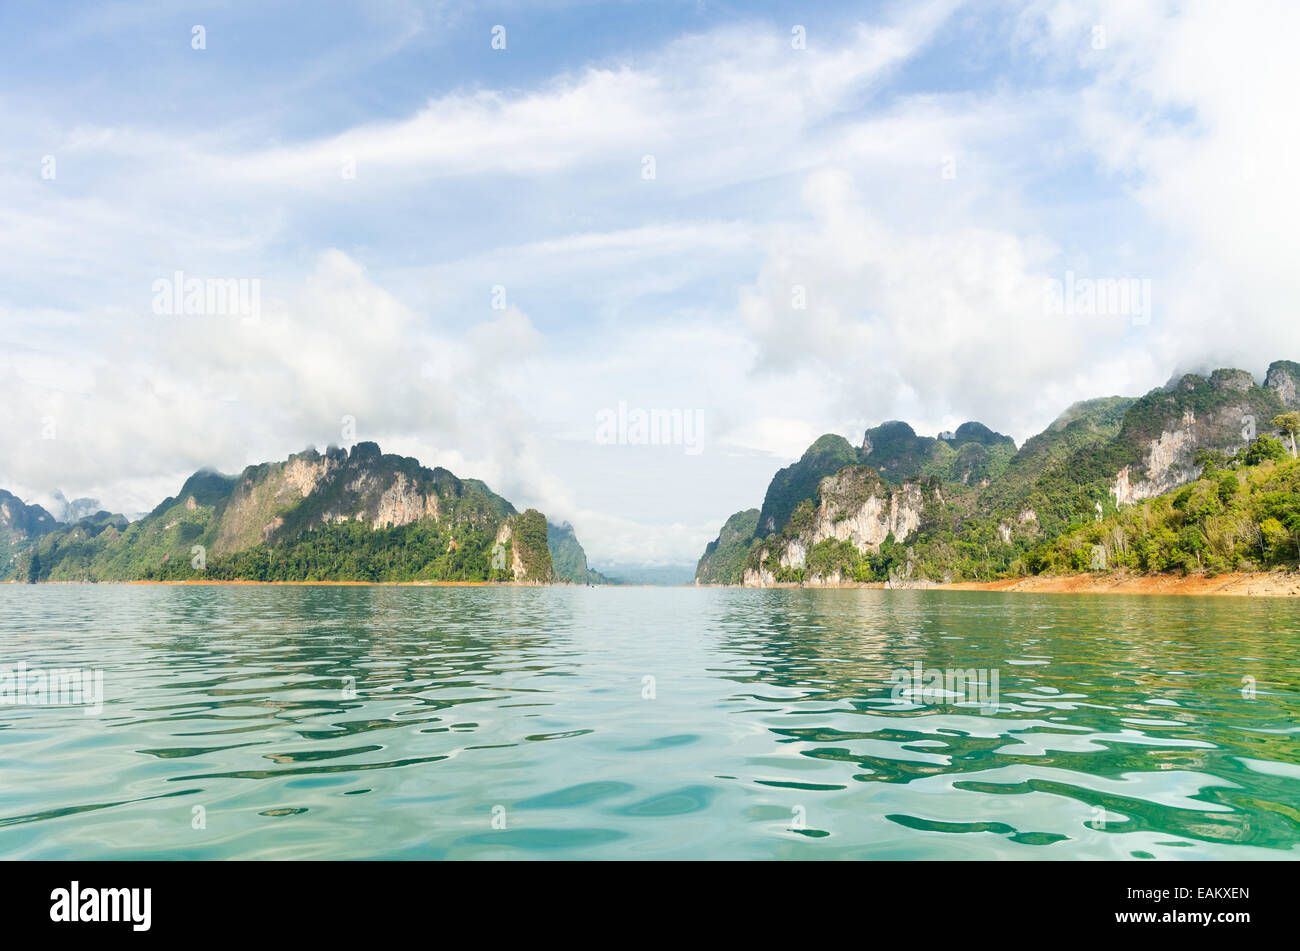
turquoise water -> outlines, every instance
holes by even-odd
[[[917,591],[541,588],[17,586],[0,586],[0,667],[102,669],[103,710],[44,705],[0,706],[0,856],[8,858],[1294,858],[1300,850],[1300,604],[1284,599],[1113,597]],[[894,670],[973,669],[998,673],[996,704],[940,693],[895,695]]]

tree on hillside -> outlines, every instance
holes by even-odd
[[[1287,451],[1281,440],[1262,433],[1250,446],[1245,455],[1244,460],[1247,465],[1258,465],[1266,461],[1281,461],[1287,457]]]
[[[1290,451],[1292,458],[1297,458],[1296,434],[1300,429],[1300,412],[1292,411],[1274,417],[1271,421],[1271,425],[1286,433],[1290,438]]]

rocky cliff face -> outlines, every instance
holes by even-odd
[[[1300,409],[1300,363],[1279,360],[1269,366],[1262,386],[1244,369],[1219,369],[1207,375],[1184,374],[1141,397],[1104,397],[1076,404],[1017,450],[1012,441],[975,422],[932,438],[919,436],[906,423],[891,421],[867,430],[860,448],[837,436],[822,436],[798,462],[779,471],[772,480],[756,527],[748,539],[738,537],[731,519],[700,560],[697,582],[761,585],[794,581],[806,584],[836,583],[835,572],[852,571],[856,580],[941,580],[953,573],[976,578],[1024,570],[1035,550],[1076,526],[1105,519],[1122,507],[1176,490],[1200,477],[1207,461],[1219,465],[1234,457],[1259,436],[1274,434],[1273,418],[1286,411]],[[872,553],[889,537],[909,544],[875,559],[854,559],[853,555]]]
[[[821,479],[836,472],[843,467],[859,462],[859,453],[841,436],[827,433],[815,441],[798,461],[778,471],[770,483],[760,511],[757,529],[759,536],[782,530],[798,503],[814,494]]]
[[[1004,471],[1016,451],[1014,440],[974,421],[961,424],[954,432],[941,433],[938,437],[920,436],[906,422],[890,421],[866,430],[859,448],[835,434],[824,435],[814,442],[798,461],[778,471],[770,482],[754,527],[748,511],[735,514],[726,522],[716,541],[709,543],[697,566],[696,583],[742,583],[745,565],[757,540],[783,532],[800,503],[814,497],[822,480],[850,466],[867,466],[883,481],[897,486],[920,477],[954,482],[973,490],[986,487]]]
[[[1300,364],[1292,361],[1280,360],[1269,365],[1265,379],[1265,387],[1276,394],[1287,410],[1300,410]]]
[[[1120,438],[1128,436],[1131,460],[1117,470],[1109,490],[1117,505],[1127,505],[1168,492],[1198,478],[1203,468],[1195,461],[1202,450],[1214,450],[1230,454],[1247,445],[1257,434],[1271,431],[1271,419],[1286,408],[1285,395],[1294,400],[1295,381],[1282,361],[1271,366],[1267,378],[1272,384],[1260,388],[1248,372],[1224,368],[1204,377],[1190,373],[1139,400],[1131,412]]]
[[[764,587],[777,583],[783,574],[779,569],[802,572],[802,583],[811,586],[837,585],[846,580],[839,569],[830,563],[823,567],[809,558],[819,544],[828,541],[846,543],[860,554],[879,552],[887,539],[903,543],[921,527],[927,501],[943,504],[941,496],[933,489],[928,491],[916,482],[890,486],[874,470],[865,466],[850,466],[823,480],[819,485],[815,507],[796,512],[784,532],[770,537],[757,547],[743,570],[742,582],[745,586]]]
[[[905,539],[919,528],[924,501],[921,487],[916,482],[890,488],[882,483],[871,469],[864,467],[850,467],[822,481],[816,520],[813,524],[810,539],[812,545],[827,539],[851,542],[859,552],[877,551],[886,538],[892,534],[897,542]]]
[[[235,477],[204,470],[189,478],[178,493],[139,521],[104,532],[83,521],[54,532],[29,552],[27,564],[43,580],[119,580],[184,577],[200,571],[266,580],[308,578],[354,578],[358,580],[481,580],[551,581],[553,575],[544,516],[532,510],[522,513],[477,480],[462,480],[443,468],[425,468],[415,459],[382,453],[375,443],[359,443],[349,451],[333,447],[323,453],[310,449],[282,461],[251,466]],[[495,570],[491,565],[494,541],[508,554],[508,563]]]
[[[1203,436],[1198,438],[1195,414],[1189,409],[1176,429],[1162,431],[1157,438],[1151,440],[1138,466],[1124,466],[1117,474],[1111,493],[1119,505],[1131,504],[1142,499],[1154,497],[1188,482],[1197,477],[1200,469],[1193,463],[1197,448],[1209,442]],[[1135,469],[1138,474],[1134,483]]]
[[[494,568],[508,568],[515,583],[545,583],[554,580],[554,571],[548,544],[534,545],[530,548],[525,520],[541,514],[535,510],[530,510],[522,515],[511,516],[502,523],[494,539],[492,551],[492,562]]]
[[[440,516],[439,489],[455,493],[459,480],[444,470],[425,469],[413,460],[380,454],[376,445],[362,443],[349,454],[333,449],[322,455],[312,450],[291,456],[284,462],[251,467],[238,478],[220,515],[220,525],[213,548],[217,554],[233,552],[261,542],[281,542],[317,525],[361,521],[373,530],[408,525],[423,519],[437,521]],[[286,520],[285,513],[313,498],[310,517]]]

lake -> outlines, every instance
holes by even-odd
[[[27,703],[0,705],[0,857],[15,859],[147,858],[508,858],[1079,859],[1297,858],[1300,841],[1300,603],[1285,599],[1120,597],[938,591],[615,588],[0,585],[0,668],[26,671]],[[102,671],[102,703],[51,705],[35,688],[52,669]]]

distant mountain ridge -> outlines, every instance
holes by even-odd
[[[1247,447],[1279,430],[1271,420],[1300,408],[1300,363],[1279,360],[1269,366],[1262,386],[1246,370],[1218,369],[1206,376],[1185,373],[1141,397],[1106,397],[1073,404],[1044,431],[1017,448],[1013,440],[973,421],[936,437],[918,436],[906,422],[890,421],[867,430],[859,448],[833,433],[818,438],[799,460],[774,474],[756,520],[751,509],[731,516],[698,561],[696,583],[765,585],[778,583],[839,584],[854,581],[932,581],[986,578],[1033,570],[1032,554],[1082,525],[1114,515],[1119,509],[1162,496],[1201,477],[1210,457],[1243,463]]]
[[[69,500],[61,492],[56,490],[52,496],[54,507],[49,511],[59,523],[71,524],[85,517],[92,515],[101,510],[101,505],[98,499],[85,497]]]
[[[42,537],[57,528],[59,524],[54,517],[39,505],[28,505],[7,491],[0,488],[0,566],[11,564],[18,554]]]
[[[570,570],[587,559],[571,528],[558,533],[559,568],[549,546],[552,527],[534,508],[521,512],[478,480],[460,478],[444,468],[427,468],[413,458],[383,453],[374,442],[361,442],[350,448],[309,449],[281,461],[249,466],[235,477],[204,469],[188,478],[179,491],[136,522],[102,511],[63,527],[39,506],[25,506],[8,493],[0,493],[0,577],[30,581],[221,580],[492,581],[521,583],[598,582],[601,576]]]
[[[601,573],[589,567],[584,550],[578,541],[573,526],[566,521],[558,525],[548,523],[547,539],[555,574],[559,579],[577,584],[611,584],[611,580]]]

